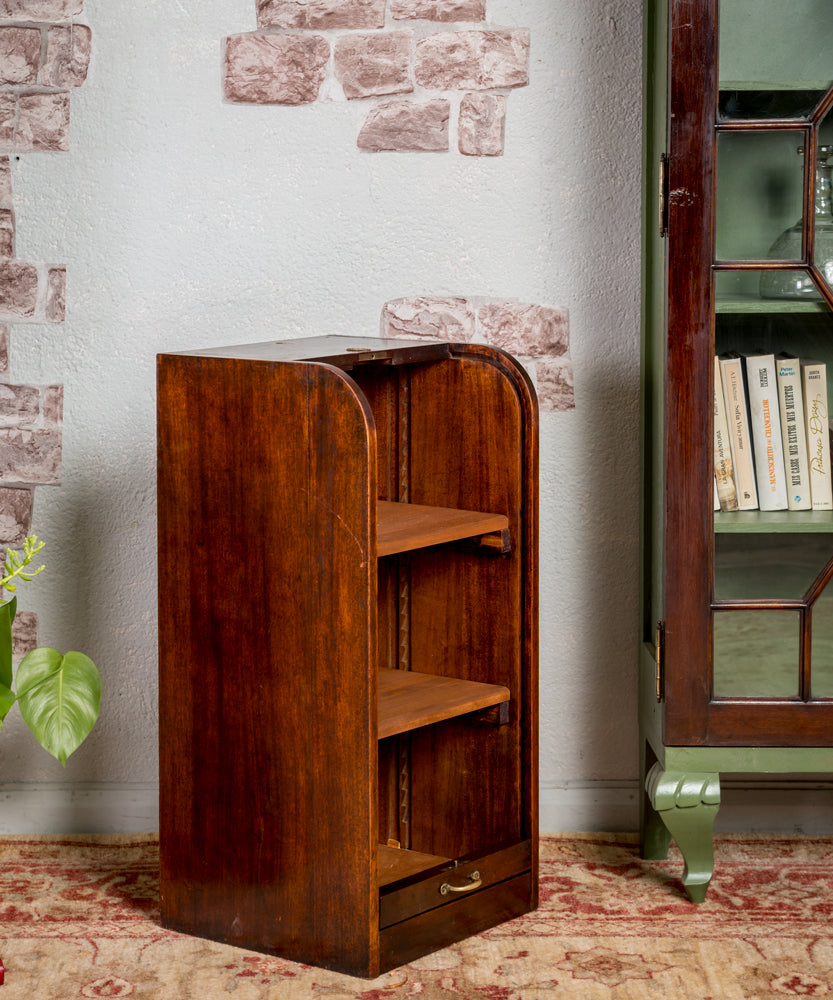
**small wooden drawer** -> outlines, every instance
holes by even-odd
[[[450,862],[439,871],[435,867],[427,877],[409,879],[380,888],[380,928],[384,928],[461,899],[471,897],[494,885],[531,870],[531,841],[524,841],[504,849],[476,858]]]

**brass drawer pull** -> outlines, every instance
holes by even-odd
[[[469,882],[462,886],[454,886],[446,882],[441,885],[439,889],[440,894],[445,895],[449,893],[462,893],[472,891],[478,888],[482,885],[482,881],[479,871],[473,871],[469,877]]]

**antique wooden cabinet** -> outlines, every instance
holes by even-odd
[[[663,857],[673,834],[686,858],[684,882],[692,900],[702,900],[712,874],[711,828],[719,805],[721,772],[830,772],[833,760],[833,510],[801,509],[790,462],[802,454],[793,438],[782,440],[789,507],[769,510],[759,475],[779,470],[771,454],[757,466],[758,510],[716,510],[715,412],[726,378],[715,356],[759,354],[813,360],[825,363],[828,382],[833,374],[833,235],[829,177],[833,137],[833,18],[828,4],[802,0],[645,0],[645,201],[643,317],[644,520],[640,719],[644,788],[642,846],[645,857]],[[804,385],[806,430],[828,437],[824,394]],[[830,482],[829,459],[822,472]]]
[[[521,367],[505,353],[485,346],[328,336],[162,355],[158,360],[158,425],[161,899],[163,924],[171,928],[368,978],[537,906],[537,412],[534,393]]]

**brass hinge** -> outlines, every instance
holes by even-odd
[[[669,161],[667,154],[663,153],[660,157],[659,164],[659,202],[658,211],[659,233],[660,237],[666,237],[668,232],[668,199],[669,191],[668,168]]]
[[[664,639],[665,623],[662,621],[658,621],[656,626],[655,635],[655,663],[656,667],[655,674],[655,692],[657,702],[662,702],[664,695]]]

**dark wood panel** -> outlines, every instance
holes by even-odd
[[[721,746],[753,746],[826,747],[833,746],[833,701],[822,702],[726,701],[712,703],[709,716],[708,745]]]
[[[159,382],[160,756],[160,820],[163,922],[210,937],[336,968],[346,952],[365,970],[375,963],[377,907],[369,890],[377,836],[375,681],[376,655],[374,520],[370,513],[376,494],[372,420],[345,374],[322,366],[289,366],[197,358],[162,358]]]
[[[716,100],[716,0],[672,0],[670,26],[670,107],[674,109],[669,123],[667,344],[665,390],[666,457],[665,578],[666,740],[700,744],[706,739],[711,681],[711,616],[712,556],[711,539],[712,457],[711,396],[713,352],[711,264],[713,257],[713,220],[711,210],[715,181],[713,144]]]

